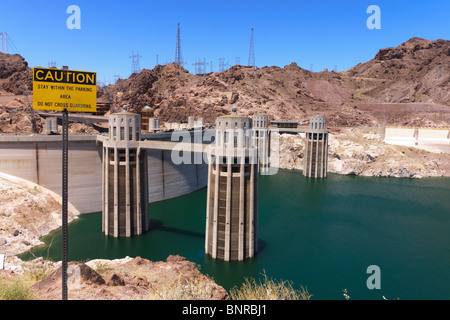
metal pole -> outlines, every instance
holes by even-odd
[[[62,300],[68,300],[67,285],[67,281],[68,277],[67,273],[68,265],[68,196],[68,126],[69,122],[68,117],[68,111],[65,107],[62,114]],[[69,66],[63,66],[62,68],[66,74]]]
[[[68,226],[67,228],[68,220],[68,112],[66,108],[63,110],[62,133],[62,300],[67,300],[67,275],[68,253]]]

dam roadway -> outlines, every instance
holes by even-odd
[[[87,114],[69,114],[69,121],[82,123],[87,124],[101,123],[105,123],[109,122],[107,117],[99,116],[95,116]],[[54,117],[52,118],[57,118],[59,123],[61,123],[62,119],[62,114],[58,113],[47,113],[39,112],[38,115],[43,118]]]

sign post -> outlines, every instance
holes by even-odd
[[[96,104],[97,76],[95,72],[76,71],[70,70],[66,66],[62,69],[48,68],[35,68],[33,70],[33,109],[62,111],[62,300],[67,300],[68,296],[67,290],[68,248],[68,143],[68,127],[69,121],[68,111],[81,112],[96,112]]]
[[[68,226],[68,112],[66,108],[63,110],[62,125],[62,300],[67,300],[67,282],[68,274],[67,276],[68,254],[68,234],[67,230]]]

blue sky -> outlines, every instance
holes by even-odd
[[[262,1],[155,1],[133,0],[123,1],[107,0],[40,0],[0,0],[0,32],[7,32],[12,40],[9,44],[9,53],[21,53],[31,66],[48,66],[49,61],[55,61],[58,67],[68,65],[70,69],[98,72],[98,81],[113,82],[115,73],[126,79],[131,73],[131,53],[139,50],[141,68],[155,68],[157,53],[160,64],[174,61],[177,23],[181,25],[181,45],[185,66],[190,72],[194,72],[193,64],[198,57],[213,63],[213,71],[219,71],[218,58],[224,58],[231,65],[235,65],[235,58],[240,57],[241,64],[246,65],[248,61],[250,38],[250,29],[254,27],[256,65],[260,67],[276,65],[282,67],[293,62],[306,69],[312,64],[314,72],[337,66],[338,71],[346,70],[360,62],[365,62],[373,58],[379,49],[398,45],[413,37],[421,37],[433,40],[440,39],[450,39],[450,0],[372,0]],[[81,10],[81,30],[69,30],[65,24],[69,16],[66,12],[69,5],[78,5]],[[381,8],[381,30],[369,30],[365,24],[370,15],[366,11],[371,4]]]

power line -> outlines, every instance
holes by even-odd
[[[9,34],[7,38],[14,48],[19,55],[20,53],[20,52],[16,45],[15,44],[12,40],[10,36],[9,37]]]

